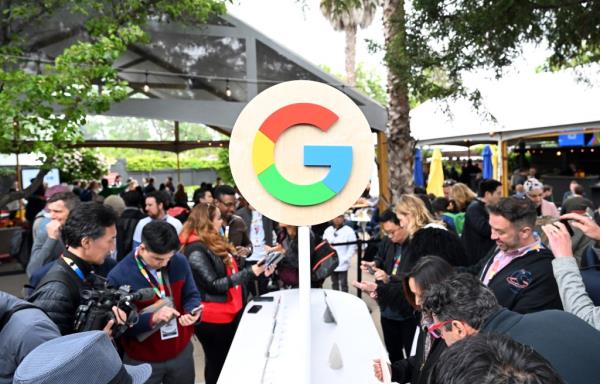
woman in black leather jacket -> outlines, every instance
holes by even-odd
[[[239,322],[244,305],[245,297],[244,284],[265,272],[265,266],[258,263],[246,268],[243,258],[237,257],[235,247],[219,234],[222,223],[220,210],[216,206],[207,204],[199,204],[193,209],[180,234],[180,240],[183,252],[188,258],[196,284],[201,294],[203,306],[201,321],[196,327],[195,332],[203,347],[205,355],[205,380],[207,384],[216,384]]]

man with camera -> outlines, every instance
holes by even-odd
[[[200,318],[200,295],[194,282],[189,264],[185,257],[177,251],[180,245],[175,228],[165,221],[151,221],[142,229],[141,244],[122,260],[108,275],[109,283],[114,286],[130,285],[133,290],[151,288],[154,292],[152,299],[133,301],[139,311],[139,321],[125,333],[119,340],[125,351],[124,362],[133,365],[145,363],[151,364],[153,373],[147,383],[169,383],[193,384],[195,379],[193,352],[191,338],[194,332],[193,326]]]
[[[28,300],[43,310],[58,327],[62,335],[73,333],[76,313],[81,301],[80,292],[85,289],[92,289],[100,283],[99,279],[95,274],[95,268],[103,264],[106,257],[115,248],[116,226],[116,215],[112,209],[95,202],[81,203],[70,212],[62,230],[62,236],[66,249],[55,264],[39,283],[35,292],[30,296]],[[124,314],[115,307],[113,310],[116,320],[123,320]],[[110,320],[105,327],[107,331],[112,328],[114,321]]]

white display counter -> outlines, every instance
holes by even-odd
[[[220,384],[246,383],[283,384],[300,383],[302,375],[299,371],[303,365],[299,363],[302,338],[305,332],[300,329],[298,298],[298,289],[274,292],[267,295],[275,297],[273,302],[259,302],[251,301],[246,307],[218,382]],[[353,295],[337,291],[317,289],[311,289],[311,365],[310,382],[319,384],[340,383],[379,383],[373,373],[373,359],[383,357],[386,352],[365,303]],[[325,299],[328,302],[336,322],[326,323],[324,317],[326,306]],[[330,367],[330,356],[335,343],[339,352],[334,360],[340,368],[335,369]],[[247,312],[255,305],[263,306],[256,314]]]

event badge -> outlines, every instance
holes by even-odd
[[[166,340],[178,337],[177,317],[173,317],[171,320],[160,328],[161,336],[161,340]]]

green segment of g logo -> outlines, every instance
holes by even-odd
[[[308,124],[316,127],[325,132],[338,120],[338,116],[328,109],[317,104],[305,103],[298,103],[285,106],[272,113],[262,124],[254,140],[252,151],[253,167],[261,184],[271,195],[279,200],[292,205],[301,206],[310,206],[320,204],[332,198],[343,189],[350,177],[352,166],[352,146],[304,146],[304,166],[331,167],[325,179],[312,184],[302,185],[290,182],[279,172],[274,162],[275,143],[281,134],[287,129],[299,124]]]

